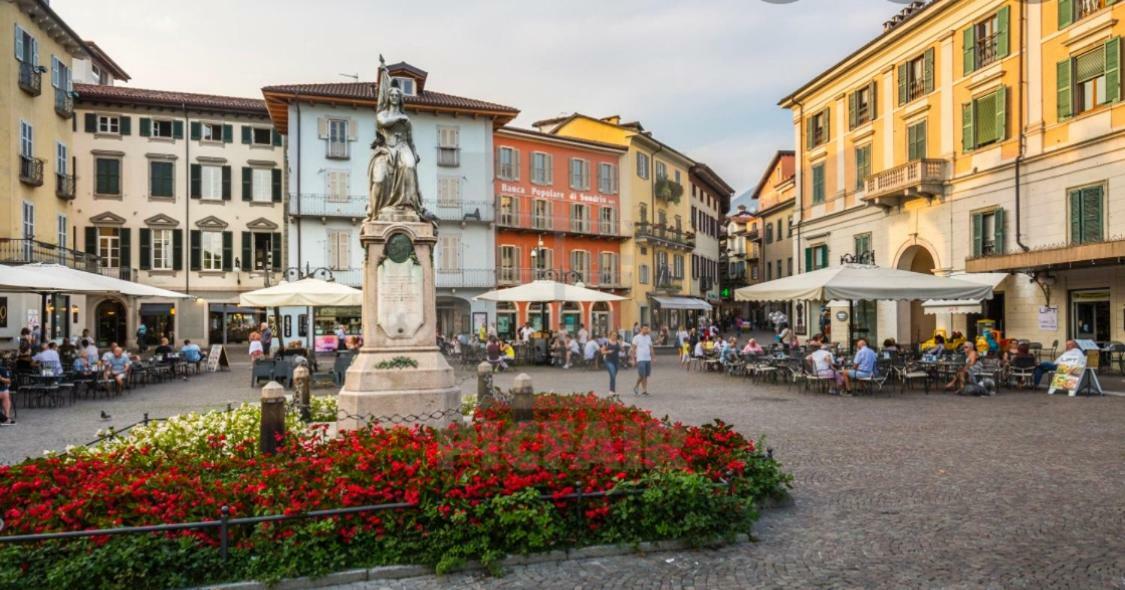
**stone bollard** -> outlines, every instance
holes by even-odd
[[[490,406],[493,401],[493,380],[492,365],[487,361],[483,361],[478,365],[477,370],[478,382],[477,386],[478,404],[481,408]]]
[[[294,401],[296,402],[299,408],[301,419],[305,422],[311,421],[310,376],[310,371],[306,365],[302,364],[296,367],[293,372]]]
[[[529,421],[533,419],[534,388],[532,382],[531,377],[524,372],[515,378],[514,385],[512,389],[513,399],[512,404],[513,416],[514,420],[518,422]]]
[[[285,388],[274,380],[262,387],[260,400],[261,406],[260,451],[264,454],[273,454],[277,449],[279,445],[278,439],[285,437]]]

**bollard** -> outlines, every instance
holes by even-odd
[[[279,445],[278,439],[285,437],[285,391],[283,386],[274,380],[262,387],[260,402],[261,408],[260,451],[264,454],[273,454],[277,449]]]
[[[297,366],[293,372],[294,399],[299,408],[301,420],[307,422],[311,421],[310,374],[308,367],[303,364]]]
[[[493,395],[492,365],[487,361],[482,361],[477,368],[478,383],[477,385],[478,405],[483,408],[490,406],[494,400]]]
[[[525,373],[523,373],[516,377],[512,391],[513,396],[512,407],[514,420],[518,422],[533,420],[533,412],[534,390],[532,383],[531,377]]]

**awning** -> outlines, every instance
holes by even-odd
[[[801,300],[823,301],[837,299],[856,301],[909,300],[973,298],[984,299],[992,297],[992,290],[990,286],[923,273],[866,265],[846,264],[842,266],[821,269],[741,288],[734,293],[737,301],[778,301]]]
[[[108,293],[139,297],[191,298],[188,295],[160,288],[75,269],[63,265],[35,263],[13,267],[3,267],[0,271],[0,289],[27,292]]]
[[[982,301],[978,299],[967,299],[963,300],[928,300],[922,304],[923,313],[930,315],[947,314],[977,314],[982,313]]]
[[[701,299],[689,297],[659,296],[652,296],[652,299],[663,309],[693,310],[708,311],[712,311],[712,305]]]
[[[576,285],[572,285],[550,280],[536,280],[519,286],[486,292],[472,299],[499,302],[605,302],[620,301],[625,298],[613,294],[595,290]]]
[[[292,282],[284,282],[278,285],[241,294],[239,298],[239,307],[277,307],[300,306],[308,307],[331,306],[353,306],[362,305],[363,295],[362,291],[345,285],[313,278],[308,278]]]

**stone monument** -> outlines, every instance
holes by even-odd
[[[413,142],[411,122],[403,110],[403,94],[387,73],[384,61],[380,55],[376,135],[369,164],[369,211],[359,236],[365,257],[362,316],[364,344],[347,372],[339,398],[339,429],[353,429],[363,425],[363,421],[347,416],[426,416],[460,408],[460,392],[454,373],[436,345],[436,297],[433,252],[438,232],[432,216],[423,209],[416,168],[420,160]]]

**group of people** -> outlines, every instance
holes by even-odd
[[[823,379],[830,379],[834,382],[829,393],[841,395],[851,395],[856,380],[874,378],[876,370],[877,356],[864,337],[856,340],[856,351],[849,368],[843,366],[833,353],[831,345],[823,335],[817,334],[810,339],[810,346],[813,350],[804,358],[814,375]],[[894,347],[894,341],[890,340],[884,343]]]

